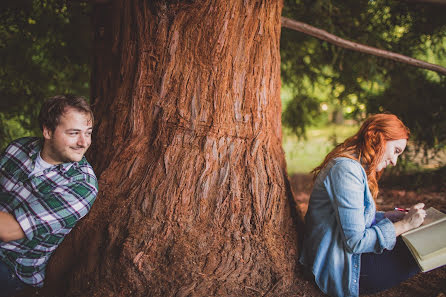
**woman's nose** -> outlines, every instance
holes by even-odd
[[[395,156],[392,160],[391,158],[391,162],[392,166],[396,166],[398,157],[399,156]]]

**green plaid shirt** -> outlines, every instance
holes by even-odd
[[[7,242],[0,242],[0,259],[14,270],[17,276],[25,283],[39,287],[43,285],[46,265],[51,255],[64,238],[81,218],[87,214],[93,203],[98,191],[97,179],[90,165],[84,157],[80,162],[65,163],[48,168],[41,172],[29,177],[34,167],[36,158],[41,150],[43,141],[38,138],[21,138],[11,143],[0,156],[0,211],[7,212],[14,216],[24,231],[26,237],[19,240]]]

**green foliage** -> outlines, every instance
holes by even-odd
[[[294,91],[291,95],[294,99],[286,105],[284,112],[284,124],[299,134],[304,132],[306,126],[312,123],[309,119],[321,113],[319,105],[325,101],[334,109],[342,109],[346,117],[361,120],[366,113],[387,112],[398,114],[411,129],[418,143],[426,147],[440,147],[446,145],[445,120],[446,92],[445,77],[431,71],[420,70],[414,67],[369,55],[344,49],[296,31],[283,28],[281,40],[282,75],[283,85]],[[283,15],[319,28],[346,39],[371,46],[426,60],[446,66],[446,18],[444,18],[444,6],[439,6],[429,3],[404,1],[364,0],[285,0]],[[306,112],[309,116],[301,116],[301,112]]]
[[[320,127],[309,127],[306,132],[308,136],[307,139],[299,139],[290,129],[285,127],[283,130],[283,146],[287,163],[287,168],[288,174],[301,173],[308,173],[321,163],[329,151],[335,147],[338,143],[343,142],[346,138],[351,136],[356,133],[359,127],[356,125],[337,125],[332,124],[328,125],[323,125]]]
[[[51,0],[1,0],[0,5],[0,134],[0,149],[4,147],[12,138],[39,133],[37,122],[37,118],[41,103],[47,98],[56,94],[67,93],[73,93],[86,96],[89,92],[89,62],[90,30],[88,13],[89,7],[85,1]]]
[[[368,112],[375,113],[387,110],[396,110],[405,124],[411,129],[412,138],[420,145],[418,147],[428,151],[428,149],[440,150],[446,148],[446,79],[442,79],[439,83],[427,79],[425,74],[421,71],[415,71],[411,68],[397,73],[390,73],[391,79],[389,83],[389,87],[380,93],[370,97],[367,107]]]
[[[289,101],[284,106],[283,122],[299,137],[306,136],[307,128],[327,121],[329,112],[342,110],[346,118],[358,119],[369,113],[388,111],[399,115],[410,128],[417,142],[425,147],[442,149],[446,142],[445,103],[446,85],[444,76],[373,56],[347,50],[298,32],[283,28],[281,40],[282,77]],[[71,93],[88,96],[89,90],[91,29],[89,23],[90,6],[87,1],[53,0],[1,0],[0,8],[0,149],[15,137],[38,134],[37,114],[44,99],[56,94]],[[349,40],[423,59],[446,66],[446,19],[444,15],[444,7],[424,2],[369,0],[285,0],[283,15],[312,25]]]
[[[282,115],[282,121],[288,124],[293,132],[299,137],[306,136],[306,127],[314,122],[314,120],[318,118],[320,114],[318,113],[319,106],[318,102],[307,96],[303,95],[297,95],[288,105],[286,109]],[[299,124],[301,123],[306,123],[303,125]]]

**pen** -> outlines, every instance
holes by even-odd
[[[407,209],[395,207],[394,210],[405,212],[406,212],[410,211]]]

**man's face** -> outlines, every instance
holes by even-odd
[[[54,132],[43,126],[43,134],[45,141],[41,156],[43,160],[51,164],[58,164],[70,162],[76,162],[80,161],[91,144],[92,124],[92,119],[88,113],[81,112],[73,108],[67,108],[64,113],[60,118],[60,122]]]

